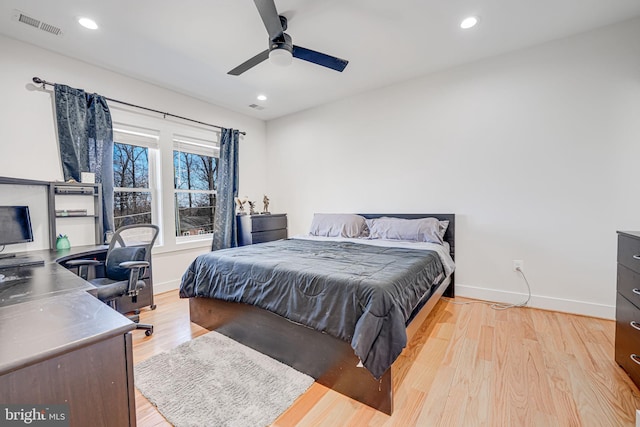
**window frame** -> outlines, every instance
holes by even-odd
[[[219,133],[215,132],[212,134],[217,137],[217,141],[213,139],[176,134],[172,134],[172,148],[171,152],[172,164],[172,175],[173,187],[174,219],[176,223],[175,236],[177,243],[182,243],[203,240],[210,240],[213,235],[213,231],[206,233],[200,233],[193,235],[178,235],[178,224],[180,220],[178,216],[179,210],[177,200],[179,194],[204,194],[217,196],[217,189],[210,190],[182,189],[176,188],[175,153],[179,152],[211,157],[215,159],[216,165],[216,173],[219,166]],[[213,208],[215,217],[215,205]]]
[[[161,155],[159,146],[160,134],[159,130],[144,128],[123,123],[119,123],[113,122],[113,138],[114,144],[123,144],[147,149],[148,173],[148,187],[116,187],[114,182],[114,193],[118,192],[125,193],[149,193],[151,198],[151,223],[159,225],[160,231],[155,246],[162,246],[163,242],[162,211],[161,207],[160,180],[160,157]]]

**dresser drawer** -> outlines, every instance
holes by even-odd
[[[640,273],[634,271],[618,263],[617,270],[617,291],[637,307],[640,307]]]
[[[252,233],[252,244],[268,242],[276,240],[285,239],[287,238],[287,229],[279,229],[281,230],[276,230],[257,232]]]
[[[640,310],[628,301],[618,293],[617,297],[616,314],[615,360],[624,369],[636,384],[640,384]]]
[[[272,215],[263,215],[265,216],[254,217],[256,216],[251,217],[251,231],[256,232],[272,230],[281,229],[287,229],[287,217],[284,215],[270,216]]]
[[[618,263],[619,263],[635,271],[640,273],[640,239],[636,239],[619,233],[618,240]]]

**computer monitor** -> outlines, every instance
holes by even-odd
[[[28,206],[0,206],[0,246],[29,242],[33,242],[33,236]]]

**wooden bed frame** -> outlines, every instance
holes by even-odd
[[[379,381],[374,378],[368,370],[357,366],[359,360],[348,342],[339,339],[294,322],[271,312],[251,305],[206,298],[190,298],[190,313],[191,321],[209,330],[214,330],[315,378],[317,382],[387,414],[391,415],[393,407],[391,368],[387,370]],[[453,297],[455,292],[453,274],[448,279],[432,291],[431,295],[415,313],[407,326],[408,343],[420,327],[442,295]],[[360,214],[368,218],[375,218],[385,216],[410,219],[432,217],[449,221],[449,226],[443,239],[449,243],[451,256],[455,259],[455,214]]]

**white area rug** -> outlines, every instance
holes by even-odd
[[[215,426],[252,427],[269,425],[312,385],[313,378],[216,332],[211,332],[174,348],[170,352],[158,354],[134,366],[135,384],[145,397],[176,427],[197,426]]]

